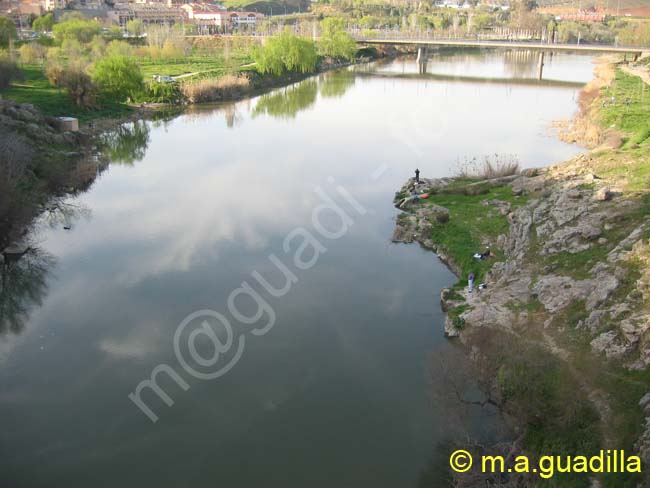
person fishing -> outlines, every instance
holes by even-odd
[[[415,181],[417,185],[420,181],[419,178],[420,170],[417,168],[416,167],[415,174]]]

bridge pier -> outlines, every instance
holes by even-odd
[[[543,71],[545,54],[542,50],[539,54],[538,69],[538,80],[542,81],[543,77]]]
[[[417,54],[418,74],[425,74],[427,69],[427,65],[428,51],[426,46],[419,46]]]

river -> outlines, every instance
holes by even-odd
[[[455,278],[433,255],[416,246],[392,245],[394,193],[418,166],[423,177],[451,176],[464,161],[496,154],[518,159],[525,168],[564,161],[582,150],[558,140],[550,124],[574,113],[580,84],[592,79],[592,58],[573,54],[547,55],[543,82],[537,82],[537,55],[496,51],[453,51],[431,55],[425,76],[411,57],[324,74],[240,103],[197,108],[170,120],[137,123],[107,137],[112,163],[85,193],[64,202],[55,216],[42,216],[31,235],[35,250],[17,263],[3,267],[0,349],[0,485],[4,487],[208,487],[388,487],[437,486],[437,445],[465,431],[479,438],[494,438],[499,430],[499,418],[485,411],[470,411],[459,420],[442,405],[436,357],[454,357],[454,348],[443,336],[439,292]],[[128,396],[161,365],[168,369],[157,377],[170,406],[150,391],[141,392],[149,413]],[[260,276],[275,288],[275,296],[260,283]],[[216,336],[207,336],[203,324],[212,326]],[[240,292],[244,282],[255,292]]]

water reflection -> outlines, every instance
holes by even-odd
[[[150,131],[147,122],[141,120],[123,124],[103,135],[101,139],[105,152],[112,162],[130,165],[144,158],[149,143],[150,135]]]
[[[320,95],[325,98],[340,98],[354,85],[356,80],[354,72],[347,70],[344,71],[331,73],[321,76],[320,81]]]
[[[441,49],[428,54],[426,74],[445,78],[458,77],[511,80],[537,80],[540,52],[528,50],[482,49],[471,49],[455,50]],[[591,81],[593,68],[589,57],[578,54],[565,53],[558,55],[547,53],[544,60],[543,80],[583,83]],[[357,67],[358,71],[376,71],[380,73],[418,74],[418,65],[415,57],[406,57],[393,62],[375,66]]]
[[[48,204],[40,218],[43,222],[51,228],[62,227],[67,230],[72,228],[74,222],[81,218],[88,219],[92,216],[92,210],[86,205],[82,203],[76,203],[67,196],[59,196],[53,198]]]
[[[268,115],[272,117],[288,119],[295,118],[298,113],[311,107],[315,104],[318,92],[318,84],[316,79],[309,79],[302,82],[260,97],[253,110],[253,116]]]
[[[299,112],[306,110],[316,104],[318,94],[324,98],[341,98],[349,89],[355,85],[356,75],[352,70],[343,70],[338,72],[334,72],[321,75],[317,78],[312,78],[285,88],[261,96],[252,110],[253,117],[264,114],[275,118],[292,119],[296,117]]]
[[[47,279],[50,271],[56,263],[55,258],[44,250],[37,248],[29,248],[24,254],[14,257],[5,257],[4,261],[0,268],[0,335],[8,332],[19,333],[23,330],[28,320],[30,310],[41,305],[48,291]]]

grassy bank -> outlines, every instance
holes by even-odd
[[[52,86],[46,77],[41,66],[31,65],[23,66],[24,79],[16,82],[6,89],[0,92],[2,98],[22,103],[30,103],[37,107],[44,115],[55,116],[62,115],[76,117],[82,122],[103,118],[118,118],[127,116],[134,110],[128,105],[108,99],[101,100],[100,106],[96,109],[86,110],[76,105],[64,89]]]

